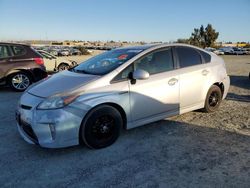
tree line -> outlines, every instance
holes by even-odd
[[[217,39],[219,35],[219,32],[215,32],[217,31],[213,28],[211,24],[209,24],[205,27],[205,29],[203,25],[200,26],[200,28],[194,28],[194,30],[191,34],[190,38],[186,39],[178,39],[177,42],[180,43],[184,43],[194,45],[202,48],[211,47],[215,47],[215,42]]]

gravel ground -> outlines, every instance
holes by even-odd
[[[226,187],[250,187],[250,81],[248,77],[250,69],[250,56],[225,56],[226,66],[231,78],[231,87],[227,98],[222,104],[218,112],[208,114],[198,111],[192,112],[123,132],[117,142],[108,148],[97,150],[91,150],[85,147],[76,146],[64,149],[45,149],[28,144],[21,139],[16,129],[14,112],[17,101],[21,94],[13,92],[7,88],[0,88],[0,160],[0,187],[7,187],[121,187]]]

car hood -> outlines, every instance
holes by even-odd
[[[31,94],[36,96],[45,98],[56,94],[61,93],[67,92],[85,85],[91,81],[92,81],[97,79],[101,77],[96,75],[91,75],[79,73],[77,73],[69,71],[62,71],[62,72],[55,74],[44,80],[30,87],[27,92]]]

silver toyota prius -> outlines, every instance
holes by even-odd
[[[202,109],[206,112],[213,112],[217,110],[222,100],[226,97],[230,82],[226,70],[224,62],[221,58],[214,54],[193,46],[180,44],[162,44],[158,45],[149,45],[121,48],[115,49],[96,56],[75,67],[53,75],[32,86],[21,96],[16,113],[17,125],[20,134],[28,143],[37,144],[43,147],[52,148],[66,147],[83,143],[92,148],[101,148],[106,147],[114,143],[117,139],[122,128],[129,129],[163,119],[172,116],[178,115],[198,109]]]

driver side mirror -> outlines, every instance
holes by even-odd
[[[149,78],[149,73],[147,71],[140,69],[138,69],[134,71],[133,74],[133,79],[138,80],[145,80]]]

